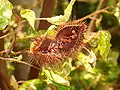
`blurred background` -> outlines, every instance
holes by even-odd
[[[15,35],[16,41],[14,42],[13,37],[14,36],[8,36],[7,38],[1,39],[0,40],[0,51],[2,51],[10,47],[10,45],[12,42],[13,40],[14,44],[13,45],[11,48],[12,51],[17,52],[21,51],[30,47],[30,39],[26,38],[25,39],[25,34],[27,35],[31,33],[29,32],[28,31],[29,27],[28,23],[25,22],[19,26],[18,27],[19,20],[21,20],[20,14],[19,13],[22,7],[23,8],[27,9],[31,9],[36,13],[36,17],[42,18],[46,18],[56,16],[63,15],[64,13],[65,8],[66,8],[70,1],[71,0],[10,0],[14,7],[13,11],[17,15],[12,15],[13,20],[12,20],[10,25],[3,31],[0,31],[0,36],[2,36],[6,34],[7,33],[12,32],[15,30],[17,30],[17,34]],[[100,30],[105,30],[110,32],[112,36],[111,42],[112,46],[112,50],[116,51],[118,55],[117,62],[119,65],[120,63],[120,55],[119,57],[120,49],[120,0],[76,0],[76,1],[73,7],[72,14],[70,18],[70,21],[76,20],[82,18],[87,15],[97,10],[103,9],[103,8],[111,6],[114,7],[109,10],[112,14],[105,13],[99,14],[94,15],[93,19],[88,19],[85,21],[87,24],[88,25],[88,29],[92,32],[96,32]],[[30,70],[30,66],[23,65],[23,64],[14,63],[9,63],[9,64],[4,61],[1,60],[0,63],[0,72],[3,72],[5,77],[9,80],[8,76],[14,74],[17,81],[18,80],[26,80],[36,78],[38,75],[39,71],[32,68]],[[52,24],[48,22],[43,20],[41,21],[36,21],[35,27],[37,31],[43,30],[43,32],[48,29],[51,25]],[[29,61],[26,57],[26,54],[23,54],[22,61],[29,63]],[[78,84],[76,83],[78,82],[71,82],[78,86],[74,86],[77,87],[75,90],[85,90],[83,89],[78,89],[80,88]],[[120,77],[118,77],[117,82],[117,88],[120,88]],[[8,54],[11,52],[8,52],[8,53],[3,56],[6,57],[11,57],[12,55]],[[103,89],[100,90],[111,90],[109,89],[105,89],[108,87],[106,87]],[[10,90],[8,89],[2,89],[5,90]],[[85,89],[88,90],[93,90],[91,89]],[[16,16],[18,17],[16,20]],[[4,53],[0,54],[3,55]],[[6,69],[8,68],[9,70]],[[115,89],[118,90],[120,89]]]

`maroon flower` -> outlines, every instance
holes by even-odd
[[[58,32],[56,36],[56,38],[57,39],[53,40],[49,38],[43,37],[45,38],[39,37],[38,37],[34,39],[33,38],[34,45],[31,49],[31,52],[29,53],[32,64],[36,66],[41,67],[44,65],[48,64],[52,65],[59,61],[66,56],[68,56],[68,54],[72,53],[75,49],[81,47],[81,46],[83,43],[83,39],[84,35],[83,34],[86,30],[86,25],[83,23],[75,25],[73,24],[68,25],[70,24],[68,24],[61,26],[58,28]]]
[[[32,64],[38,67],[42,67],[43,65],[48,64],[52,65],[59,61],[60,59],[61,61],[61,56],[59,52],[58,47],[56,42],[48,38],[43,38],[45,39],[40,40],[42,39],[33,39],[37,41],[33,41],[35,42],[35,44],[32,48],[32,50],[29,54],[29,58],[30,58]]]
[[[56,36],[56,40],[59,46],[58,47],[60,50],[61,54],[66,55],[69,53],[70,53],[75,49],[79,47],[83,44],[83,39],[84,35],[83,34],[86,30],[86,25],[84,23],[80,24],[76,25],[77,24],[73,25],[75,24],[67,25],[63,26],[59,28],[58,34]]]

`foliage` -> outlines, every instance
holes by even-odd
[[[106,60],[109,53],[110,48],[111,46],[110,42],[111,36],[109,32],[100,32],[98,44],[97,50],[101,51],[100,52],[100,54],[104,60]]]
[[[35,14],[32,10],[26,9],[25,10],[21,10],[21,12],[20,13],[23,18],[26,18],[32,28],[35,29],[34,27],[35,19],[36,18]]]
[[[67,56],[61,61],[52,66],[50,65],[43,65],[39,74],[39,78],[25,81],[20,85],[19,86],[17,82],[14,77],[11,80],[11,84],[15,90],[109,90],[114,88],[113,86],[115,85],[117,80],[120,73],[119,66],[117,60],[119,56],[119,50],[118,50],[111,48],[112,44],[110,42],[112,37],[109,31],[105,30],[98,30],[98,32],[94,32],[95,33],[90,36],[86,36],[91,39],[86,42],[82,41],[82,42],[87,44],[88,45],[82,47],[82,45],[79,47],[83,49],[83,53],[79,48],[74,52],[73,53],[75,54],[74,57]],[[73,4],[74,4],[76,0],[72,0],[64,11],[64,15],[55,16],[50,18],[36,18],[35,12],[32,10],[28,9],[24,9],[20,10],[20,14],[22,18],[25,18],[28,22],[30,26],[23,31],[18,33],[18,29],[19,25],[15,18],[14,13],[13,13],[12,12],[13,7],[11,3],[7,0],[0,0],[0,30],[4,30],[7,25],[8,25],[8,27],[7,28],[16,33],[17,33],[15,39],[16,37],[15,48],[18,46],[20,47],[18,48],[14,50],[18,51],[20,50],[19,48],[26,48],[25,49],[33,47],[33,41],[30,45],[26,45],[25,43],[29,44],[29,39],[34,37],[34,38],[39,36],[42,37],[48,37],[52,39],[54,38],[57,33],[56,28],[60,25],[64,25],[64,24],[69,22],[72,11]],[[46,20],[52,24],[54,24],[47,29],[49,30],[44,30],[36,31],[35,26],[35,21],[38,20]],[[11,50],[11,54],[7,56],[13,58],[17,60],[18,60],[18,62],[22,59],[22,55],[16,55],[13,48],[13,54]],[[15,29],[11,26],[9,28],[9,23],[11,19],[18,24],[14,31],[13,29]],[[97,28],[102,27],[100,28],[105,28],[102,25],[97,27]],[[83,34],[87,35],[87,31]],[[11,18],[12,14],[14,14],[12,18]],[[22,23],[23,26],[24,25],[26,23]],[[8,64],[11,65],[12,68],[12,64]]]
[[[8,25],[12,15],[12,11],[13,7],[11,3],[7,0],[0,0],[0,30],[2,30]]]

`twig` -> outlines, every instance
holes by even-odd
[[[72,21],[74,23],[79,23],[89,18],[90,18],[95,15],[101,13],[107,13],[112,14],[106,10],[108,10],[109,9],[113,7],[106,7],[106,8],[99,10],[96,11],[80,19]],[[36,18],[36,20],[47,20],[49,18]],[[64,23],[63,22],[63,24],[64,24]]]
[[[8,36],[14,34],[12,33],[8,33],[0,37],[0,39],[2,39]]]
[[[109,13],[111,12],[106,11],[111,8],[113,7],[107,7],[105,8],[104,8],[100,10],[94,12],[80,19],[73,21],[71,22],[75,23],[79,23],[95,15],[99,13],[106,13],[104,12]]]
[[[21,84],[26,82],[28,81],[19,81],[16,83]]]
[[[8,61],[17,62],[18,63],[27,65],[32,67],[38,70],[41,70],[39,68],[35,66],[30,64],[23,61],[20,61],[13,58],[8,58],[0,57],[0,60]]]
[[[21,22],[22,19],[21,18],[16,12],[13,8],[13,12],[19,23],[20,22]]]
[[[6,54],[9,54],[12,50],[14,47],[14,46],[16,39],[16,34],[21,28],[22,23],[24,23],[24,20],[22,21],[20,16],[13,10],[13,12],[16,17],[18,21],[18,25],[15,32],[13,29],[13,32],[10,33],[13,34],[13,38],[10,46],[6,51]]]
[[[23,51],[16,51],[18,52],[11,51],[11,54],[14,55],[18,55],[22,54],[25,50],[21,50]]]
[[[91,20],[89,25],[88,28],[88,32],[91,31],[95,31],[96,27],[95,23],[97,18],[101,15],[99,13],[94,15],[92,20]],[[96,10],[100,10],[103,6],[104,0],[100,0],[99,3],[99,4]]]
[[[14,31],[13,34],[13,39],[9,48],[8,49],[7,53],[5,54],[9,54],[12,50],[14,46],[14,44],[16,40],[16,35]]]

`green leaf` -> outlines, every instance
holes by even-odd
[[[116,66],[118,64],[118,60],[117,62],[119,55],[119,51],[115,50],[113,50],[111,49],[108,56],[108,61],[112,63],[111,64]]]
[[[42,69],[44,74],[45,74],[48,79],[48,80],[61,84],[65,85],[69,85],[69,81],[64,79],[64,78],[55,73],[51,70],[50,69],[48,70],[44,68]]]
[[[57,16],[49,18],[36,18],[36,20],[46,20],[51,23],[57,25],[59,25],[67,22],[69,19],[72,12],[72,8],[74,3],[75,3],[76,0],[71,0],[69,4],[65,10],[64,11],[64,15]]]
[[[69,87],[55,82],[52,83],[59,89],[57,90],[69,90]]]
[[[120,24],[120,12],[117,11],[120,11],[120,7],[115,7],[114,10],[114,16],[116,16],[118,21],[119,21]],[[115,5],[118,6],[120,5],[120,1]],[[111,6],[112,6],[112,5],[111,4]]]
[[[97,47],[98,43],[98,39],[97,38],[93,38],[89,43],[89,45],[95,48]]]
[[[70,80],[69,78],[69,80],[71,84],[70,87],[72,88],[69,90],[86,90],[85,87],[90,87],[95,84],[92,83],[94,83],[96,78],[95,77],[96,75],[85,71],[85,68],[84,71],[81,67],[81,69],[79,68],[77,68],[72,71],[71,72],[69,75]]]
[[[11,3],[7,0],[0,0],[0,30],[2,30],[8,25],[10,20],[11,20],[12,12],[13,7]]]
[[[79,55],[77,57],[78,60],[76,65],[78,66],[83,65],[85,68],[87,72],[94,73],[95,75],[94,66],[95,68],[97,58],[96,57],[93,51],[92,50],[87,52],[89,52],[89,55],[87,56],[83,55],[85,54],[79,53]]]
[[[33,11],[29,9],[23,9],[25,10],[21,10],[20,15],[21,13],[21,17],[25,18],[29,23],[31,27],[35,30],[34,26],[35,22],[35,18],[36,18],[34,11]]]
[[[59,15],[61,16],[56,16],[49,18],[36,18],[36,20],[46,20],[52,24],[59,25],[64,23],[65,22],[66,22],[63,15]]]
[[[72,65],[72,61],[71,57],[68,61],[67,63],[67,61],[63,63],[62,68],[62,70],[64,77],[67,77],[74,68]]]
[[[66,22],[68,21],[72,12],[72,8],[76,0],[71,0],[69,4],[65,10],[64,11],[64,18]]]
[[[100,51],[100,54],[104,60],[106,60],[109,53],[109,52],[111,45],[110,43],[111,37],[110,33],[107,31],[100,31],[99,34],[99,40],[97,50]]]
[[[20,85],[18,90],[44,90],[46,87],[47,86],[46,83],[42,83],[39,79],[35,79],[26,81],[21,85]]]
[[[68,21],[70,17],[72,12],[72,8],[76,0],[71,0],[69,4],[65,10],[64,11],[64,15],[62,15],[54,17],[47,19],[47,21],[51,22],[53,24],[59,25],[63,23]]]
[[[20,56],[13,57],[19,61],[21,61],[23,57],[21,56],[23,55],[18,55]]]
[[[108,79],[107,79],[109,82],[114,81],[116,81],[119,74],[118,73],[117,69],[112,69],[108,71],[109,75],[108,74]]]
[[[40,32],[35,31],[34,29],[30,27],[27,32],[27,33],[29,36],[30,37],[34,37],[40,34],[38,33]]]
[[[55,30],[56,26],[55,25],[51,25],[45,33],[44,35],[54,38],[56,37],[57,31]]]
[[[58,25],[62,24],[62,23],[66,22],[63,15],[59,15],[61,16],[50,17],[52,18],[46,18],[47,21],[53,24]]]
[[[18,85],[17,81],[13,75],[12,75],[10,79],[10,85],[15,89],[13,90],[18,90]]]

